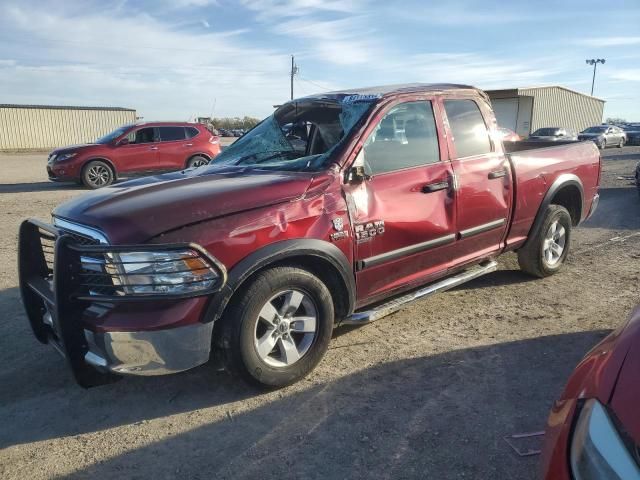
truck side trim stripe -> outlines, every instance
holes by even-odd
[[[454,242],[456,237],[455,234],[452,234],[434,239],[387,252],[361,260],[357,264],[357,270],[360,270],[378,265],[386,262],[434,248]]]
[[[467,229],[460,231],[459,234],[461,239],[469,238],[469,237],[489,231],[502,226],[505,224],[506,219],[502,218],[503,219],[496,220]]]

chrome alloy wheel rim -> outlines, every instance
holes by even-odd
[[[192,163],[192,167],[196,168],[204,165],[208,164],[208,161],[207,161],[203,159],[195,161]]]
[[[308,295],[298,290],[288,289],[279,292],[272,296],[260,310],[256,324],[254,338],[254,345],[259,358],[267,364],[273,367],[288,367],[299,361],[309,350],[317,334],[318,322],[318,315],[316,305]]]
[[[553,266],[559,262],[565,249],[566,241],[566,230],[558,221],[554,221],[550,226],[545,237],[543,245],[543,256],[545,261],[549,266]]]
[[[101,186],[106,185],[109,179],[110,173],[106,167],[101,165],[95,165],[89,169],[88,174],[88,178],[91,183],[96,186]]]

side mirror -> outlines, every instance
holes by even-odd
[[[127,137],[123,137],[117,144],[117,146],[124,146],[129,144],[129,139]]]

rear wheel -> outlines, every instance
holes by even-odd
[[[113,183],[114,179],[114,173],[108,164],[102,161],[91,161],[83,168],[82,175],[82,182],[87,188],[96,189],[105,187]]]
[[[618,148],[620,148],[624,147],[625,143],[625,139],[623,138],[621,138],[618,145]]]
[[[209,163],[209,159],[203,156],[199,155],[198,155],[191,158],[187,161],[187,168],[191,168],[198,167],[205,165]]]
[[[572,225],[571,217],[567,209],[558,205],[551,205],[546,209],[544,220],[540,229],[536,235],[528,240],[518,252],[518,261],[522,270],[537,277],[546,277],[555,273],[559,270],[564,262],[569,251]]]
[[[324,283],[308,271],[293,267],[275,267],[258,274],[242,292],[241,296],[232,303],[225,313],[222,328],[224,356],[231,371],[239,374],[252,383],[270,387],[282,387],[298,381],[309,373],[323,357],[329,345],[334,323],[334,313],[331,295]]]

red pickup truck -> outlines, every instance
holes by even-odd
[[[416,299],[441,291],[495,270],[497,255],[516,250],[522,270],[542,278],[559,270],[568,253],[572,229],[594,212],[598,199],[600,156],[593,142],[508,142],[508,147],[500,141],[490,103],[486,94],[470,86],[413,84],[320,94],[286,103],[217,157],[216,162],[199,168],[129,181],[83,195],[54,209],[52,226],[35,220],[25,220],[20,229],[19,260],[21,295],[36,338],[52,344],[67,358],[78,382],[84,386],[101,384],[126,375],[155,375],[183,371],[208,361],[212,347],[221,353],[230,369],[261,385],[281,386],[295,382],[311,371],[325,354],[335,325],[371,322]]]

